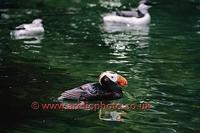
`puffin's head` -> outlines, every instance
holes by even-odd
[[[99,78],[99,83],[102,85],[107,85],[114,84],[120,87],[123,87],[127,85],[128,83],[126,79],[122,76],[114,72],[110,71],[108,71],[101,73],[101,74]]]

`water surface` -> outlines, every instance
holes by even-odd
[[[128,8],[132,6],[136,6],[136,0],[131,3],[117,0],[110,2],[101,0],[97,1],[88,0],[82,1],[56,1],[51,0],[47,2],[36,1],[24,2],[24,0],[16,1],[11,0],[9,1],[3,1],[1,6],[0,33],[0,76],[1,118],[1,130],[9,132],[88,132],[100,132],[104,131],[115,132],[123,132],[150,133],[161,132],[165,133],[182,132],[200,132],[199,108],[200,66],[200,44],[200,26],[199,5],[186,1],[157,1],[161,3],[150,10],[152,21],[150,25],[145,27],[130,27],[111,25],[104,25],[102,21],[102,16],[109,12],[118,8]],[[124,88],[124,97],[114,102],[125,103],[136,103],[144,101],[151,103],[153,108],[145,111],[131,110],[127,111],[127,115],[124,122],[110,122],[99,120],[98,116],[98,112],[81,110],[75,111],[54,111],[32,110],[30,106],[33,101],[44,102],[53,102],[53,99],[59,96],[61,92],[69,88],[75,87],[84,83],[98,81],[98,75],[102,72],[107,70],[113,70],[123,75],[127,78],[129,83],[128,87]],[[38,17],[44,20],[45,33],[39,40],[33,39],[16,40],[11,38],[9,33],[15,27],[20,24],[29,22]]]

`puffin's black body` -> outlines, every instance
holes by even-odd
[[[100,83],[91,83],[85,84],[79,87],[69,90],[66,91],[61,94],[61,96],[63,99],[70,100],[78,100],[82,101],[97,100],[113,100],[121,98],[123,95],[121,88],[121,87],[118,86],[108,78],[105,76],[104,76],[101,81],[101,85]]]

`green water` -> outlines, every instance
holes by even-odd
[[[152,17],[152,21],[150,25],[146,27],[127,28],[125,27],[106,27],[102,21],[102,15],[118,8],[128,8],[132,6],[136,6],[137,1],[122,1],[116,0],[110,3],[108,1],[100,0],[96,1],[90,0],[68,0],[68,3],[64,0],[57,1],[51,0],[40,1],[10,0],[9,1],[3,0],[0,6],[1,17],[0,22],[0,90],[1,106],[0,131],[17,133],[26,132],[38,132],[42,133],[47,132],[102,132],[107,131],[115,133],[119,132],[142,133],[173,133],[177,132],[194,133],[200,132],[200,104],[200,75],[200,11],[198,3],[194,3],[180,0],[158,1],[160,4],[154,7],[149,11]],[[89,82],[98,82],[98,75],[102,72],[108,70],[113,70],[123,75],[128,79],[129,85],[123,89],[124,93],[124,97],[114,102],[125,103],[136,103],[144,101],[151,103],[154,108],[144,111],[132,110],[128,110],[124,122],[113,122],[103,121],[98,118],[98,112],[82,110],[75,111],[59,110],[54,111],[32,110],[30,106],[33,101],[52,103],[54,98],[58,97],[62,91]],[[17,40],[11,39],[9,31],[20,24],[29,22],[38,17],[44,20],[45,32],[39,43],[31,43],[32,40]]]

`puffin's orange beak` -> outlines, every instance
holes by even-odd
[[[128,86],[128,82],[123,76],[119,75],[118,75],[117,80],[117,84],[122,87],[126,86],[127,84]]]

